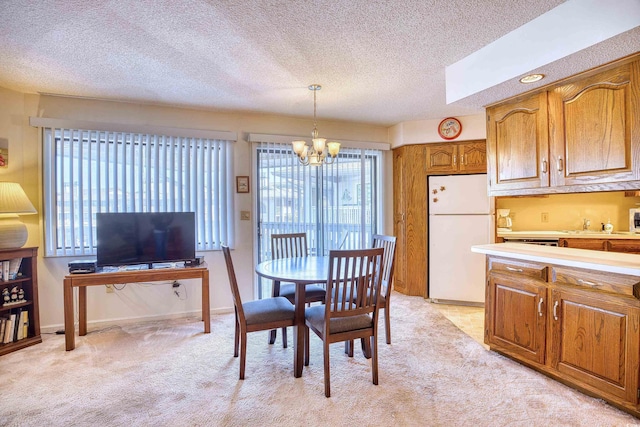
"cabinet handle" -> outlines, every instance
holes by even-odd
[[[463,153],[460,158],[460,164],[462,165],[466,164],[465,161]]]
[[[557,164],[557,168],[559,172],[563,170],[563,162],[562,157],[558,157]]]
[[[602,286],[604,284],[598,283],[596,283],[588,281],[582,279],[578,279],[577,281],[582,284],[583,284],[594,287]]]
[[[453,157],[453,165],[456,166],[457,164],[457,157],[455,154]]]
[[[542,298],[539,299],[538,307],[538,311],[539,317],[542,317],[543,315],[542,310],[542,306],[544,299]]]
[[[542,173],[547,173],[548,169],[548,163],[546,159],[543,159],[542,162]]]
[[[506,265],[506,269],[510,271],[517,272],[523,272],[523,270],[519,268],[515,268],[507,266]]]
[[[557,308],[559,304],[559,301],[555,301],[553,309],[553,316],[554,320],[558,320],[557,312]]]

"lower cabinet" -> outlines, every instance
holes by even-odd
[[[640,254],[640,240],[636,239],[613,239],[591,238],[560,238],[558,244],[561,247],[565,247],[581,249],[599,250],[604,251],[631,253]]]
[[[602,398],[640,418],[639,396],[640,392],[640,301],[633,296],[633,289],[639,287],[640,277],[525,262],[490,255],[487,260],[487,292],[485,318],[485,341],[492,349],[524,363],[528,366],[590,394]]]
[[[638,383],[639,344],[640,332],[639,327],[640,309],[626,304],[624,300],[594,292],[565,288],[560,286],[551,290],[552,316],[552,331],[549,342],[551,368],[583,385],[587,385],[608,395],[635,404],[637,403]]]

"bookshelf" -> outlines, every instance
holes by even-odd
[[[9,317],[13,314],[17,314],[26,311],[28,315],[28,325],[26,329],[27,333],[21,339],[7,343],[1,343],[5,339],[0,340],[0,356],[42,342],[40,331],[39,316],[37,270],[37,247],[30,248],[8,249],[0,249],[0,261],[22,258],[16,279],[4,280],[0,280],[0,295],[4,296],[5,288],[10,292],[14,288],[22,289],[24,293],[23,302],[19,302],[8,305],[3,305],[4,300],[0,298],[0,317]]]

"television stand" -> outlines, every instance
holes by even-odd
[[[73,288],[78,287],[79,325],[79,335],[84,336],[87,332],[87,315],[86,288],[90,286],[162,281],[171,281],[189,279],[201,279],[202,289],[202,318],[204,322],[204,333],[210,333],[209,271],[204,265],[199,267],[150,269],[146,269],[127,271],[120,270],[114,271],[107,271],[85,274],[71,274],[64,277],[64,313],[65,335],[65,346],[67,351],[74,350],[75,344],[74,306]]]

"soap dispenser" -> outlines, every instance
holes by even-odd
[[[613,223],[612,225],[609,218],[608,221],[605,225],[604,223],[604,229],[605,233],[610,234],[612,233],[614,226],[613,228]]]

